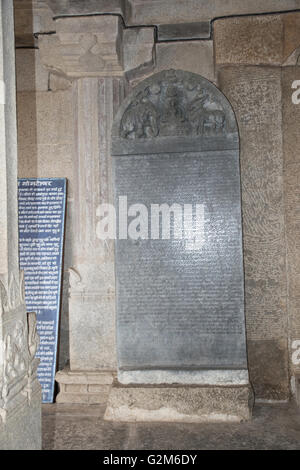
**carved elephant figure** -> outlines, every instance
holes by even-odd
[[[139,107],[140,109],[140,105],[138,102],[134,102],[126,111],[122,119],[121,124],[121,130],[120,135],[124,138],[133,139],[142,137],[144,132],[143,129],[143,124],[142,122]]]
[[[121,137],[130,139],[150,137],[154,137],[159,133],[158,124],[158,114],[156,109],[148,98],[148,91],[147,89],[144,95],[138,97],[125,112],[121,122]]]

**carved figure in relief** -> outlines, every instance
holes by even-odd
[[[179,90],[175,85],[171,84],[166,89],[165,99],[165,103],[163,109],[161,120],[161,128],[160,130],[162,135],[180,135],[189,133],[189,126],[186,118],[182,101]]]
[[[149,98],[151,93],[148,86],[144,91],[138,94],[136,98],[131,104],[125,112],[121,122],[121,137],[132,139],[139,138],[154,137],[158,135],[158,113],[155,107]]]
[[[28,343],[29,351],[31,358],[34,358],[37,350],[39,346],[40,340],[39,336],[37,332],[37,327],[36,316],[35,312],[30,312],[27,314],[28,322]]]
[[[212,101],[210,96],[208,92],[199,85],[196,86],[196,96],[190,103],[187,110],[188,116],[193,128],[194,132],[199,135],[213,135],[222,133],[224,129],[225,119],[225,115],[223,111],[218,109],[212,109],[216,106]]]
[[[26,367],[25,346],[27,343],[25,336],[24,324],[20,321],[18,321],[15,327],[13,334],[7,334],[5,340],[4,344],[5,356],[5,375],[8,379],[12,379],[18,376],[19,373],[25,371]]]
[[[209,93],[207,93],[205,101],[203,107],[204,107],[203,118],[203,135],[216,135],[224,133],[225,128],[225,115],[223,111],[219,109],[215,109],[215,104],[211,100]]]
[[[207,99],[206,93],[204,89],[199,85],[194,86],[192,83],[188,87],[189,90],[196,90],[196,94],[193,100],[189,104],[187,108],[187,115],[193,129],[194,133],[202,135],[203,134],[204,114],[204,105]]]
[[[2,282],[0,280],[0,312],[2,315],[4,311],[7,307],[8,302],[7,293],[5,288]]]
[[[220,105],[209,92],[209,89],[193,77],[186,78],[174,70],[167,71],[161,80],[148,86],[137,94],[124,113],[120,125],[120,137],[128,139],[151,138],[159,136],[216,136],[224,133],[226,121],[225,113]]]

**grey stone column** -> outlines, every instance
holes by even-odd
[[[70,270],[69,311],[70,333],[70,371],[61,371],[57,375],[61,390],[57,401],[75,401],[92,403],[105,401],[116,367],[115,326],[114,248],[113,242],[99,240],[96,233],[98,204],[112,202],[112,188],[110,148],[110,132],[115,109],[117,109],[123,95],[123,79],[114,77],[78,79],[74,85],[75,144],[74,178],[75,182],[74,207],[75,229],[74,265]]]
[[[25,305],[23,275],[19,271],[18,244],[17,176],[17,141],[15,87],[14,35],[13,12],[13,2],[9,0],[3,0],[0,4],[0,158],[0,214],[1,218],[0,239],[0,449],[41,449],[41,389],[37,379],[36,372],[38,361],[34,358],[38,343],[35,314],[27,314]]]
[[[112,15],[92,16],[59,18],[55,22],[56,34],[40,36],[38,42],[42,62],[51,73],[72,81],[73,92],[74,128],[74,201],[72,209],[73,224],[71,229],[74,235],[72,242],[73,264],[70,268],[69,311],[70,339],[70,368],[57,373],[56,378],[60,386],[60,392],[57,398],[58,402],[100,403],[105,401],[116,371],[115,315],[114,242],[98,240],[96,231],[99,218],[97,211],[100,204],[112,202],[112,187],[110,150],[111,130],[113,118],[122,101],[126,83],[125,74],[131,70],[137,71],[132,75],[138,76],[138,71],[145,72],[144,62],[148,73],[153,63],[154,37],[153,28],[140,29],[134,36],[124,28],[119,17]]]
[[[97,209],[100,203],[112,202],[112,191],[110,147],[110,131],[115,108],[117,108],[122,98],[122,79],[103,77],[99,79],[87,78],[78,80],[74,88],[74,104],[76,116],[76,159],[74,166],[76,177],[75,208],[75,231],[76,235],[75,252],[75,265],[70,271],[70,362],[71,370],[92,370],[115,369],[116,365],[114,322],[114,258],[113,243],[99,240],[96,233],[97,221]]]
[[[42,60],[49,70],[72,81],[73,95],[74,151],[73,159],[74,177],[74,190],[72,238],[73,265],[69,269],[70,279],[69,299],[70,353],[70,368],[58,372],[56,378],[60,386],[60,392],[57,398],[58,402],[100,403],[105,401],[116,370],[115,323],[114,243],[98,240],[96,230],[98,221],[97,210],[100,204],[112,202],[110,143],[111,126],[115,112],[122,100],[124,91],[124,78],[122,39],[122,28],[119,18],[113,16],[93,17],[60,19],[56,21],[56,35],[39,37],[39,44]]]

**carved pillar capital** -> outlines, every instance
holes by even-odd
[[[119,77],[129,73],[129,77],[143,75],[151,72],[155,65],[154,31],[153,27],[130,29],[125,29],[120,17],[115,15],[106,15],[104,16],[69,17],[59,18],[54,21],[56,32],[52,34],[43,34],[39,35],[38,43],[41,59],[45,67],[54,73],[58,73],[68,78],[99,77]]]
[[[76,17],[60,18],[55,21],[56,29],[56,34],[44,35],[39,36],[39,45],[42,63],[48,68],[53,71],[61,73],[69,78],[108,76],[119,76],[123,74],[122,31],[121,19],[116,16],[90,16],[86,17]]]

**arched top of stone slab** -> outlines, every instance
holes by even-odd
[[[225,150],[238,149],[239,144],[237,124],[231,105],[223,94],[214,84],[197,74],[180,70],[171,69],[156,74],[140,83],[124,101],[119,110],[114,121],[112,132],[112,155],[146,153],[155,153],[177,151]]]

